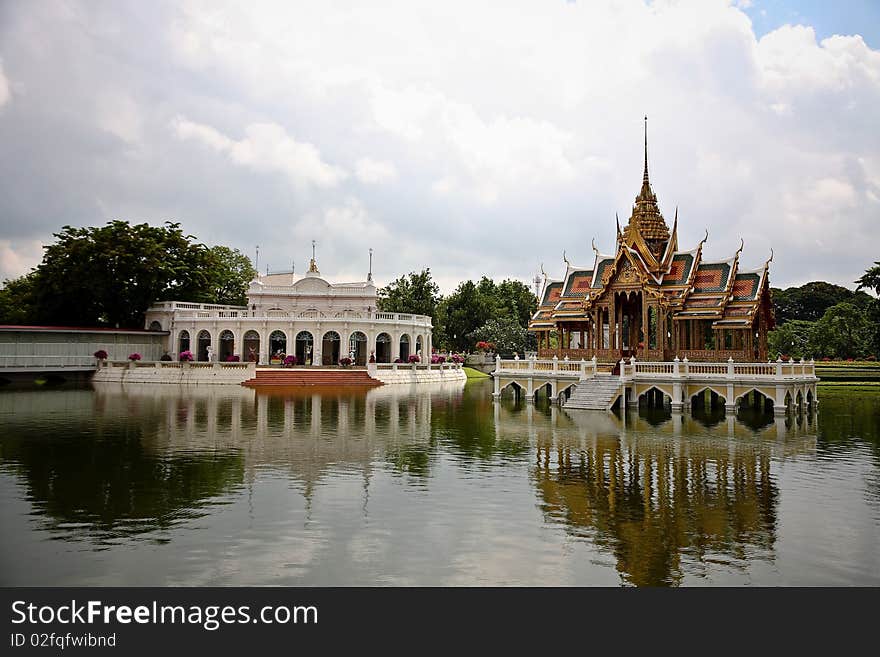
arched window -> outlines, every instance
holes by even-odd
[[[391,362],[391,338],[389,334],[383,332],[378,335],[376,339],[376,361],[379,363],[387,363]]]
[[[338,364],[341,354],[341,340],[339,334],[335,331],[330,330],[324,334],[322,342],[322,364],[326,366],[330,366]]]
[[[154,321],[150,323],[149,330],[152,331],[161,331],[163,330],[161,325],[159,321]]]
[[[190,335],[188,331],[184,330],[179,332],[178,341],[178,353],[190,350]]]
[[[197,352],[196,357],[198,361],[209,361],[209,354],[208,350],[211,345],[211,335],[206,329],[199,332],[197,339]]]
[[[260,341],[259,332],[252,330],[248,330],[243,337],[243,346],[242,355],[244,361],[251,362],[259,362],[260,346]]]
[[[218,362],[227,362],[231,356],[233,356],[235,352],[234,334],[229,330],[223,330],[219,336],[219,343]]]
[[[271,333],[269,337],[269,349],[270,359],[279,359],[286,355],[287,349],[287,339],[286,335],[283,331],[277,330]]]
[[[295,354],[298,363],[306,365],[311,365],[313,352],[314,340],[313,335],[307,331],[302,331],[297,334],[295,341]]]
[[[351,334],[349,342],[349,357],[351,357],[355,365],[362,366],[366,364],[367,356],[367,338],[365,334],[359,331],[356,331]]]
[[[401,361],[406,362],[410,354],[410,340],[408,334],[402,334],[400,340],[399,347],[400,357]]]

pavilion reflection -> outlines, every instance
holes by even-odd
[[[623,417],[591,411],[564,411],[555,407],[512,409],[499,406],[496,412],[499,434],[522,432],[524,422],[536,451],[531,476],[546,521],[563,527],[570,534],[588,541],[613,556],[623,582],[635,585],[678,585],[687,573],[701,573],[709,563],[742,569],[749,560],[774,558],[779,490],[771,466],[772,462],[815,451],[817,436],[814,425],[803,418],[772,418],[757,430],[734,416],[707,419],[684,414],[661,415],[632,410]]]

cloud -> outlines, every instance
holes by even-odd
[[[0,281],[16,278],[25,274],[41,262],[43,254],[42,244],[37,241],[28,241],[14,242],[7,240],[0,240]]]
[[[7,78],[6,78],[3,66],[3,60],[0,58],[0,108],[10,100],[11,96],[10,86]]]
[[[389,162],[374,160],[367,157],[359,159],[355,165],[355,169],[357,177],[360,181],[366,184],[381,184],[395,181],[398,177],[397,171],[393,164]]]
[[[709,226],[708,257],[729,257],[744,237],[743,265],[758,265],[774,246],[772,281],[775,286],[822,279],[850,285],[876,257],[873,246],[880,203],[880,54],[855,33],[818,40],[812,26],[785,26],[758,38],[746,13],[728,0],[550,2],[519,0],[501,7],[471,3],[416,1],[320,6],[268,0],[260,4],[184,2],[145,8],[140,3],[78,4],[21,3],[5,10],[0,26],[1,71],[15,71],[15,103],[10,103],[10,82],[0,76],[0,193],[1,241],[47,241],[62,224],[97,225],[113,217],[154,222],[175,219],[205,242],[234,244],[279,268],[307,260],[309,240],[319,239],[321,271],[330,278],[360,276],[367,246],[376,249],[379,283],[428,265],[447,291],[460,280],[484,274],[530,281],[542,261],[549,274],[561,274],[563,248],[573,261],[590,262],[592,237],[604,251],[614,246],[615,212],[625,223],[642,179],[642,116],[649,115],[649,154],[652,184],[668,220],[678,206],[681,247],[693,247]]]
[[[346,178],[348,174],[341,168],[325,163],[316,147],[309,143],[299,142],[289,136],[281,126],[273,123],[253,123],[244,128],[245,138],[236,141],[221,133],[213,127],[193,122],[179,115],[172,121],[172,128],[180,139],[198,141],[218,152],[227,155],[235,164],[263,172],[282,172],[298,187],[333,187]]]

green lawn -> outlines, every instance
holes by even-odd
[[[837,361],[829,362],[816,362],[816,374],[824,383],[841,385],[867,383],[872,384],[880,384],[880,362],[868,361],[845,362]]]
[[[481,372],[473,368],[465,366],[463,369],[468,379],[473,379],[488,378],[490,375]]]

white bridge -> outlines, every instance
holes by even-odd
[[[762,405],[780,415],[793,408],[812,408],[817,402],[817,382],[814,361],[781,361],[762,363],[743,363],[730,360],[720,363],[689,362],[687,358],[670,362],[639,362],[635,357],[622,361],[613,367],[599,364],[597,360],[539,359],[533,358],[504,360],[496,356],[493,397],[497,399],[510,386],[518,397],[523,392],[527,401],[534,401],[536,395],[543,392],[553,401],[557,401],[569,408],[608,410],[617,403],[628,406],[669,404],[674,412],[698,403],[724,404],[726,410],[730,412],[743,405]]]

